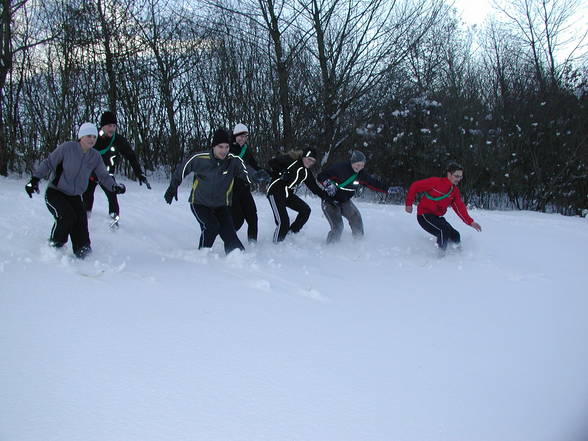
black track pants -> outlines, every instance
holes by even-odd
[[[59,247],[64,245],[68,241],[68,236],[71,237],[72,246],[74,254],[79,255],[85,248],[90,246],[90,242],[86,212],[82,200],[81,196],[70,196],[52,188],[48,188],[45,195],[46,204],[55,221],[54,225],[52,229],[50,239],[55,246]]]
[[[248,223],[247,236],[249,241],[256,241],[258,234],[258,220],[256,204],[249,188],[242,184],[238,184],[236,180],[233,196],[231,210],[234,226],[236,231],[239,231],[245,221]]]
[[[331,243],[339,241],[344,227],[342,218],[345,217],[349,223],[352,233],[355,238],[363,237],[364,233],[362,217],[359,211],[353,202],[350,200],[337,204],[323,200],[321,205],[324,214],[328,221],[331,228],[327,237],[327,243]]]
[[[217,236],[220,235],[224,243],[224,247],[227,254],[236,249],[244,250],[243,246],[236,234],[229,208],[225,206],[214,208],[196,204],[191,204],[191,208],[192,212],[200,224],[201,230],[201,234],[199,242],[199,248],[211,248],[213,245]]]
[[[84,206],[86,211],[92,211],[94,200],[94,194],[96,187],[98,184],[96,178],[90,178],[88,186],[86,190],[83,194],[83,198]],[[106,195],[108,200],[109,208],[109,213],[115,213],[118,215],[120,214],[120,210],[118,202],[116,193],[112,192],[108,190],[104,187],[100,186]]]
[[[291,192],[287,198],[282,192],[276,192],[277,194],[271,193],[267,196],[274,215],[276,225],[276,229],[274,234],[273,241],[275,243],[283,241],[289,230],[297,234],[308,220],[312,209],[300,198]],[[287,211],[287,207],[298,213],[294,222],[290,225],[290,220]]]
[[[440,217],[430,214],[417,215],[417,221],[423,229],[437,238],[437,243],[440,249],[445,250],[447,246],[448,242],[460,243],[460,233],[456,230],[446,221],[444,217]]]

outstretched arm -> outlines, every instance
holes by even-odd
[[[322,199],[323,199],[327,196],[324,190],[317,184],[316,179],[314,175],[311,171],[308,171],[308,175],[304,182],[311,192],[313,193]]]

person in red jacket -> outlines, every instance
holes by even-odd
[[[406,212],[412,213],[414,200],[418,193],[424,193],[417,207],[417,221],[424,230],[436,237],[439,249],[444,253],[449,242],[460,244],[460,233],[451,226],[443,217],[450,205],[463,222],[480,232],[482,227],[470,217],[457,186],[463,178],[463,167],[452,161],[447,167],[446,177],[433,177],[413,182],[410,187],[406,198],[405,207]]]

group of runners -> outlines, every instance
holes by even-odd
[[[210,147],[187,158],[174,171],[164,197],[168,204],[178,197],[178,187],[188,174],[194,175],[189,198],[190,208],[201,228],[198,248],[211,248],[219,235],[227,253],[244,247],[236,233],[246,222],[248,242],[255,243],[258,237],[257,207],[251,192],[252,183],[265,183],[276,226],[273,237],[274,243],[282,242],[289,234],[299,232],[310,218],[311,207],[295,193],[302,183],[321,200],[321,207],[330,227],[326,240],[329,244],[340,240],[344,228],[343,217],[347,220],[354,238],[364,237],[362,215],[352,200],[360,186],[365,186],[378,192],[391,193],[395,189],[365,171],[367,158],[360,150],[354,150],[348,159],[326,167],[315,176],[311,170],[318,160],[315,148],[291,151],[276,156],[269,161],[266,169],[258,164],[248,142],[249,130],[243,123],[235,124],[232,134],[223,129],[215,129]],[[92,209],[95,189],[99,185],[107,196],[112,227],[117,228],[120,212],[117,195],[126,192],[125,186],[114,181],[114,173],[121,158],[128,159],[139,183],[151,187],[128,140],[118,133],[116,116],[111,112],[103,112],[98,129],[92,122],[80,125],[76,141],[62,143],[46,158],[39,163],[25,189],[29,196],[39,192],[39,181],[44,178],[49,180],[44,200],[55,221],[49,239],[50,245],[59,248],[64,246],[70,237],[74,254],[82,259],[92,251],[88,228],[88,218]],[[424,193],[417,207],[417,221],[424,230],[436,237],[439,251],[442,255],[450,244],[460,245],[460,234],[443,217],[450,205],[466,224],[481,232],[481,226],[471,218],[461,197],[458,186],[463,176],[463,167],[453,162],[446,167],[445,176],[420,180],[410,184],[404,209],[411,214],[417,194]],[[297,214],[290,223],[289,209]]]

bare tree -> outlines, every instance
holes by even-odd
[[[4,110],[4,93],[7,79],[13,67],[13,60],[16,55],[54,38],[38,23],[39,15],[37,14],[39,7],[27,0],[14,1],[10,0],[2,0],[0,4],[2,8],[0,12],[0,175],[7,175],[8,169],[8,162],[13,150],[6,137],[7,131]]]
[[[166,123],[169,130],[169,143],[168,148],[169,162],[172,166],[180,161],[182,156],[182,145],[176,119],[176,114],[180,97],[186,90],[187,84],[181,81],[183,75],[191,70],[198,60],[205,43],[204,38],[197,25],[193,21],[188,9],[183,8],[178,3],[165,0],[146,0],[145,14],[135,17],[139,31],[139,38],[148,50],[147,56],[153,60],[153,68],[151,73],[156,79],[158,86],[158,95],[166,115]]]
[[[536,80],[542,92],[546,93],[548,88],[558,87],[563,71],[562,67],[568,64],[573,58],[586,49],[588,31],[584,26],[578,25],[576,15],[581,5],[580,0],[506,0],[502,2],[495,1],[494,6],[502,15],[504,24],[523,45],[527,47],[530,59],[534,67]]]
[[[362,0],[311,0],[298,2],[298,7],[305,12],[304,16],[313,30],[314,41],[309,47],[318,64],[319,72],[316,85],[318,94],[321,98],[321,115],[322,131],[318,144],[322,150],[329,152],[339,143],[339,137],[348,131],[348,127],[341,127],[342,116],[349,108],[371,90],[378,87],[385,75],[400,64],[408,55],[411,48],[422,38],[437,19],[442,3],[437,0],[421,0],[410,2],[375,0],[367,2]]]

